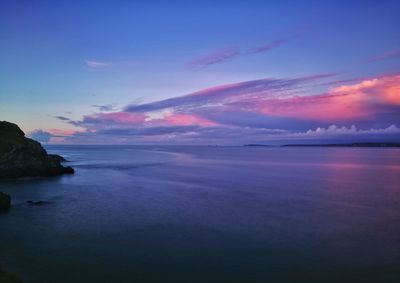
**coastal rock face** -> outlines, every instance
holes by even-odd
[[[3,270],[0,265],[0,283],[21,283],[21,282],[14,274]]]
[[[10,196],[9,196],[6,194],[2,192],[0,192],[0,211],[8,210],[10,208],[11,204],[11,200]]]
[[[0,122],[0,178],[34,177],[43,176],[52,176],[66,173],[70,174],[75,172],[71,167],[64,167],[60,162],[65,160],[60,156],[56,155],[48,155],[46,151],[39,142],[25,137],[24,132],[16,125],[12,123],[4,121]]]

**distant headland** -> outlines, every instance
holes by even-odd
[[[380,147],[385,148],[400,147],[400,143],[390,142],[357,142],[359,143],[355,143],[333,144],[289,144],[277,146],[275,147]],[[244,147],[270,147],[274,145],[256,144],[245,144]]]
[[[289,144],[283,146],[285,147],[400,147],[400,143],[386,142],[358,142],[360,143],[356,143],[336,144]]]

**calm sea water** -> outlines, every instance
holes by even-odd
[[[25,282],[56,283],[71,282],[354,282],[400,282],[400,183],[400,149],[336,148],[262,148],[240,147],[144,147],[50,146],[48,151],[65,156],[76,170],[76,175],[48,178],[0,182],[0,190],[13,196],[13,207],[10,212],[0,215],[0,265],[16,273]],[[27,204],[26,200],[45,201],[44,205],[34,206]]]

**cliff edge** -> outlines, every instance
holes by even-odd
[[[45,176],[51,176],[63,174],[73,174],[74,172],[73,168],[69,167],[64,167],[60,162],[64,160],[61,156],[55,155],[49,155],[39,142],[26,137],[23,131],[15,124],[5,121],[0,121],[0,178],[38,177]]]

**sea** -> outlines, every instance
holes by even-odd
[[[0,190],[12,196],[12,209],[0,215],[0,264],[4,269],[14,273],[25,283],[116,282],[189,282],[264,282],[400,282],[400,149],[392,148],[280,147],[172,146],[96,146],[46,145],[48,152],[62,155],[69,161],[64,164],[75,168],[75,174],[48,178],[30,178],[0,181]]]

